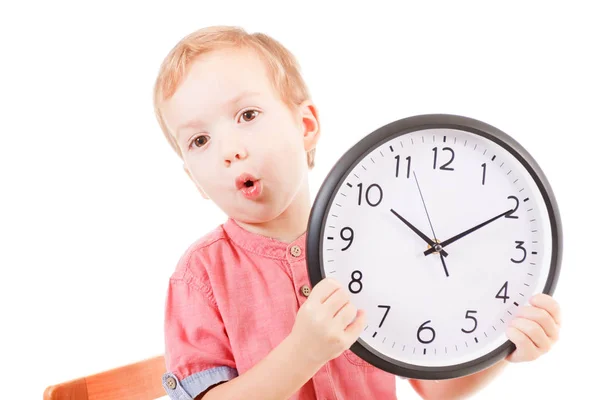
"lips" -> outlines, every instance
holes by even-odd
[[[244,173],[237,177],[235,182],[236,186],[237,189],[241,189],[251,187],[258,179],[254,177],[254,176],[250,174]]]
[[[250,174],[244,173],[237,177],[235,183],[236,187],[246,198],[251,199],[255,199],[261,194],[262,190],[262,185],[260,179],[257,178]]]

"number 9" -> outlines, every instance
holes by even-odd
[[[349,241],[348,245],[344,248],[341,250],[343,251],[347,250],[351,245],[353,241],[353,232],[352,228],[348,227],[346,227],[342,229],[340,233],[341,238],[346,241]],[[345,231],[349,231],[349,237],[346,237],[344,234]]]

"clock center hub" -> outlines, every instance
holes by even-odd
[[[440,244],[440,241],[436,239],[434,240],[436,243],[434,247],[433,247],[436,253],[442,252],[443,248]],[[428,249],[432,248],[431,247],[431,245],[428,245]]]

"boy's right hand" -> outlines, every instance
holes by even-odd
[[[325,278],[315,285],[306,301],[300,308],[297,314],[293,329],[290,335],[310,360],[322,365],[330,360],[339,356],[355,342],[366,325],[365,310],[359,310],[351,303],[348,291],[338,282],[331,278]]]

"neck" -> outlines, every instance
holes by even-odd
[[[308,180],[305,178],[298,192],[288,207],[278,216],[274,219],[263,223],[253,224],[249,224],[237,221],[239,225],[249,231],[276,239],[286,243],[290,243],[302,235],[307,229],[311,208]]]

